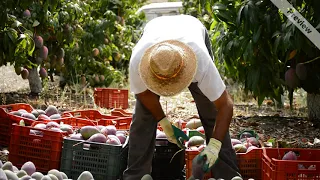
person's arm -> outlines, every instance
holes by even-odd
[[[157,122],[164,118],[165,116],[165,114],[160,103],[160,96],[154,93],[149,90],[147,90],[141,93],[137,94],[137,97],[144,106],[147,110],[148,109],[156,120]]]
[[[162,128],[164,133],[165,133],[168,140],[170,142],[179,145],[177,146],[185,150],[184,141],[185,141],[189,140],[188,136],[185,134],[178,128],[172,125],[168,118],[166,116],[163,110],[159,100],[160,100],[160,96],[157,95],[149,90],[144,91],[144,92],[137,94],[137,97],[147,110],[149,110],[157,122],[159,123]]]
[[[212,135],[212,138],[214,138],[222,142],[225,136],[225,135],[229,129],[230,123],[232,119],[233,113],[233,102],[229,95],[227,91],[225,90],[219,98],[212,103],[214,103],[216,107],[218,112],[216,118],[216,120],[214,128]]]
[[[216,120],[213,132],[208,144],[207,145],[201,152],[197,157],[198,160],[202,160],[201,159],[206,161],[202,168],[204,172],[208,172],[212,166],[216,163],[216,161],[218,158],[222,143],[229,128],[233,113],[233,103],[231,99],[226,90],[224,90],[220,97],[213,101],[217,109],[218,113],[216,117]],[[206,156],[208,158],[204,159],[202,159]]]

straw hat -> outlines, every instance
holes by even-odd
[[[191,84],[197,69],[197,59],[195,54],[191,48],[186,44],[182,42],[175,40],[167,40],[158,43],[148,48],[144,53],[140,62],[139,67],[139,73],[143,81],[149,90],[161,96],[173,96],[179,93]]]

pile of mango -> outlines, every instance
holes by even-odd
[[[9,161],[8,161],[3,164],[1,160],[0,163],[0,167],[1,165],[0,172],[0,179],[3,180],[65,180],[69,179],[65,173],[55,169],[52,169],[45,174],[38,172],[33,162],[29,161],[23,164],[19,170],[16,166],[15,166]],[[83,171],[76,180],[92,180],[94,179],[92,174],[88,171]]]

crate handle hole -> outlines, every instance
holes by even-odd
[[[299,151],[289,150],[295,153],[297,157],[300,157],[300,152]],[[284,154],[286,154],[290,151],[285,151]],[[280,153],[279,152],[279,154],[280,154]]]
[[[316,165],[304,166],[303,165],[301,166],[299,163],[298,167],[300,170],[305,170],[312,171],[316,171],[317,170],[317,166]],[[300,168],[299,166],[300,165]]]
[[[29,133],[29,135],[36,136],[43,137],[43,132],[38,130],[33,130],[32,128]]]
[[[86,150],[90,150],[90,144],[86,143],[83,143],[83,149]]]
[[[102,147],[97,144],[89,144],[89,149],[92,150],[97,150],[97,151],[101,149]]]

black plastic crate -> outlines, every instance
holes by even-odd
[[[184,180],[185,178],[184,166],[185,164],[185,151],[180,151],[180,148],[175,144],[169,142],[168,140],[164,139],[156,139],[156,144],[155,151],[152,164],[152,172],[151,177],[152,175],[153,179],[160,180]],[[170,162],[171,158],[173,160]],[[175,153],[178,152],[177,154]]]
[[[127,142],[122,145],[109,145],[101,143],[88,142],[80,140],[71,140],[64,137],[63,146],[61,160],[61,171],[65,172],[69,178],[73,179],[77,179],[80,174],[84,171],[90,171],[94,177],[95,180],[114,180],[121,179],[123,172],[127,165],[128,149]]]

